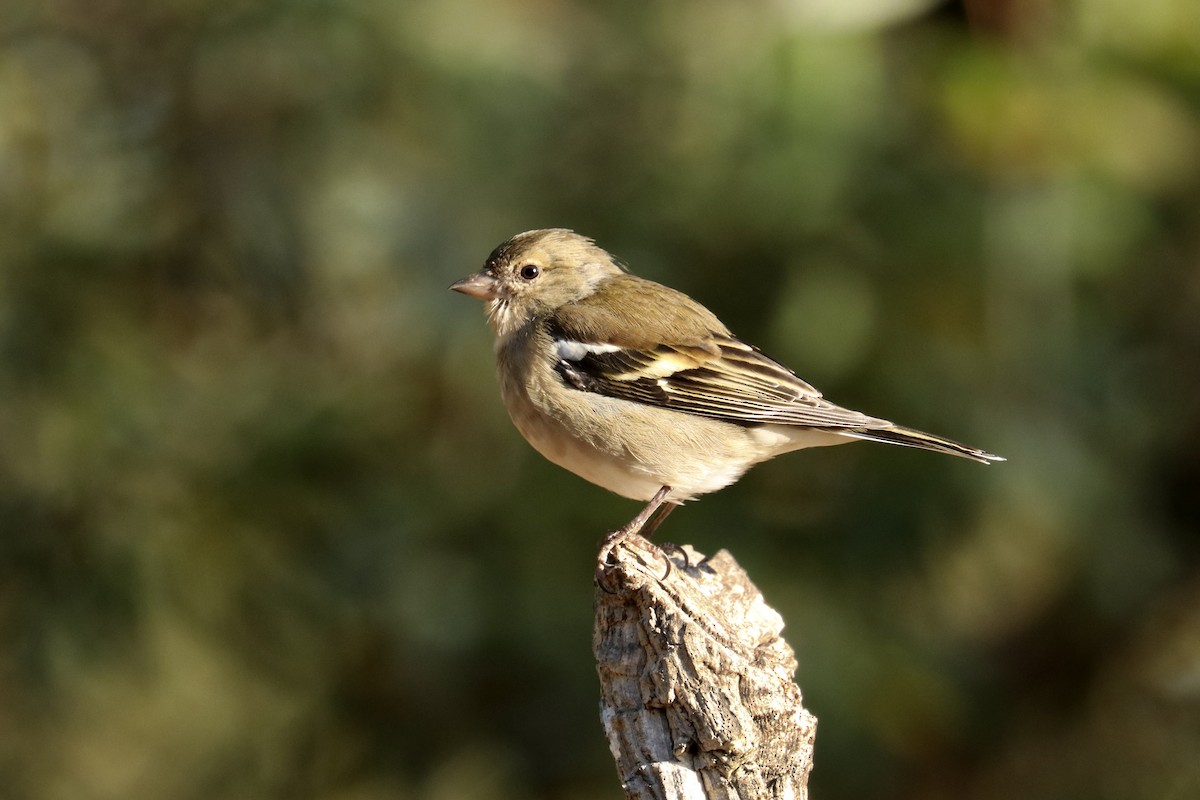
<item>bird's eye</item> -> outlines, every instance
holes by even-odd
[[[541,271],[539,267],[533,264],[527,264],[522,267],[519,273],[521,278],[525,280],[531,280],[535,279],[540,275]]]

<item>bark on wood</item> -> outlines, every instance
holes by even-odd
[[[707,560],[689,547],[665,552],[636,535],[618,543],[597,576],[594,648],[601,685],[601,717],[627,798],[641,800],[806,799],[816,720],[802,705],[801,691],[792,679],[797,665],[793,651],[780,636],[784,623],[726,550]]]

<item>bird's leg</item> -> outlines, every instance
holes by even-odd
[[[653,532],[654,528],[661,522],[661,518],[656,518],[653,522],[653,526],[644,531],[647,527],[655,513],[662,507],[671,490],[670,486],[663,485],[655,494],[641,512],[627,524],[610,535],[610,538],[620,538],[640,532],[645,536]],[[663,510],[668,513],[672,506],[667,506]]]
[[[640,531],[640,535],[647,539],[651,538],[654,533],[661,524],[673,510],[677,508],[678,504],[664,502],[658,509],[656,514],[643,525]]]
[[[609,533],[603,540],[598,556],[598,569],[606,562],[609,554],[614,546],[624,538],[640,533],[644,536],[650,535],[673,509],[675,504],[664,505],[665,501],[671,490],[670,486],[664,485],[659,489],[646,506],[639,514],[623,527]],[[655,512],[661,508],[661,512],[655,517]]]

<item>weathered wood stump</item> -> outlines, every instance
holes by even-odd
[[[792,681],[797,665],[793,651],[780,635],[784,623],[728,552],[722,550],[710,560],[688,547],[665,551],[636,535],[618,543],[596,576],[594,649],[601,686],[601,716],[625,794],[631,800],[806,799],[817,719],[802,707],[801,689]]]

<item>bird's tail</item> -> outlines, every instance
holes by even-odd
[[[897,426],[883,428],[851,428],[840,431],[844,435],[860,439],[928,450],[966,458],[985,464],[1007,460],[1005,458],[960,443],[952,440],[913,429]]]

